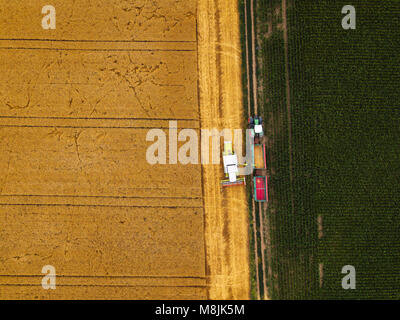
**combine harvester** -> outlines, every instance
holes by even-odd
[[[245,177],[238,177],[239,168],[237,155],[233,151],[232,143],[233,142],[229,141],[224,142],[223,161],[225,177],[229,179],[222,180],[221,183],[222,187],[232,186],[239,185],[246,185]]]
[[[266,154],[265,145],[263,137],[263,133],[262,118],[257,116],[253,118],[251,116],[248,121],[249,125],[249,129],[251,129],[251,135],[253,139],[252,156],[252,163],[254,171],[253,174],[254,198],[256,202],[268,202],[268,182],[267,177]]]
[[[258,202],[268,202],[268,184],[267,177],[266,154],[262,121],[261,117],[253,117],[255,118],[249,117],[249,129],[251,129],[252,147],[252,161],[254,192],[254,199]],[[226,141],[224,144],[223,158],[224,172],[227,179],[221,181],[222,187],[241,185],[245,185],[246,181],[244,177],[238,177],[239,172],[239,168],[237,155],[233,151],[233,146],[231,141]]]

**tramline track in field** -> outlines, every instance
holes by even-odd
[[[254,0],[244,0],[245,39],[246,53],[247,88],[248,96],[248,117],[253,115],[258,116],[257,84],[256,63],[255,17]],[[255,242],[255,249],[257,293],[257,299],[268,299],[268,292],[266,282],[266,277],[265,252],[266,250],[264,234],[264,216],[267,206],[267,202],[262,203],[258,201],[258,206],[255,205],[254,197],[252,197],[252,204],[253,235]],[[261,271],[259,271],[258,254],[258,249],[260,246],[262,264]],[[261,278],[262,280],[262,291],[260,287]],[[260,237],[256,237],[258,232],[260,233]],[[258,222],[256,217],[258,211]],[[257,188],[253,189],[256,193]],[[255,181],[255,183],[261,183],[256,181]]]

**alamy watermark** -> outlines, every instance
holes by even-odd
[[[44,274],[46,274],[42,279],[41,285],[42,283],[42,288],[46,290],[51,289],[55,290],[56,288],[56,271],[54,266],[50,265],[44,265],[41,272]]]
[[[342,27],[344,30],[348,30],[350,29],[355,30],[356,28],[356,10],[354,6],[350,5],[345,5],[342,9],[342,14],[346,14],[342,19]]]
[[[161,129],[151,129],[147,132],[146,139],[147,142],[154,142],[147,148],[146,155],[146,159],[149,164],[181,164],[185,165],[190,164],[220,164],[221,152],[221,137],[226,141],[233,141],[235,154],[237,155],[239,165],[244,166],[239,168],[239,175],[250,175],[252,172],[252,166],[245,166],[252,162],[252,152],[253,140],[251,135],[253,130],[246,129],[246,152],[244,156],[242,155],[243,145],[243,129],[202,129],[198,130],[192,129],[182,129],[178,131],[177,121],[169,121],[169,128],[167,132]],[[178,142],[182,145],[178,149]]]
[[[346,274],[347,275],[342,278],[342,288],[346,290],[349,289],[356,289],[356,271],[354,266],[350,265],[344,265],[342,269],[342,274]]]
[[[54,6],[50,5],[46,5],[42,7],[42,14],[46,14],[45,15],[42,19],[42,28],[46,30],[51,29],[56,29],[56,10]]]

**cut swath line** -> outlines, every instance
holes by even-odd
[[[323,220],[322,215],[319,215],[317,219],[318,225],[318,237],[320,240],[323,236]]]
[[[319,263],[319,285],[321,289],[323,285],[323,283],[324,269],[324,265],[323,263]]]

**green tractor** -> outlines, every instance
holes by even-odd
[[[251,132],[253,138],[262,138],[264,134],[263,130],[262,119],[260,116],[255,116],[254,118],[252,117],[251,116],[248,120],[248,128],[252,130]]]

